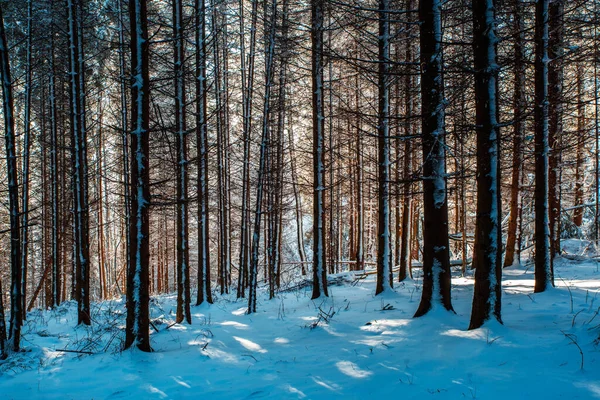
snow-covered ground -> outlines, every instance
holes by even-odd
[[[271,302],[262,291],[257,314],[245,315],[245,300],[236,300],[234,295],[221,297],[211,306],[193,307],[193,325],[173,325],[176,296],[161,296],[153,300],[152,313],[156,329],[151,335],[154,354],[119,350],[123,336],[124,308],[121,300],[94,304],[94,326],[76,328],[75,304],[68,303],[53,311],[30,313],[24,330],[23,344],[27,351],[0,365],[0,399],[242,399],[265,398],[278,399],[365,398],[438,399],[581,399],[600,398],[600,348],[594,342],[600,333],[600,271],[597,262],[561,259],[556,268],[556,288],[544,294],[533,294],[533,268],[515,267],[504,270],[502,307],[504,326],[492,322],[480,330],[468,331],[473,278],[453,278],[453,301],[456,315],[437,310],[420,319],[412,319],[420,298],[420,281],[415,279],[396,286],[396,293],[374,297],[374,276],[355,282],[350,274],[337,276],[338,285],[330,286],[330,298],[326,301],[311,302],[309,288],[281,293]],[[566,248],[582,253],[572,241]],[[93,354],[65,352],[60,350],[86,351]]]

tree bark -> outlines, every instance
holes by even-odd
[[[323,62],[324,0],[311,0],[311,20],[312,96],[313,130],[313,284],[312,299],[318,298],[322,295],[328,296],[327,285],[327,273],[325,257],[325,234],[324,230],[325,222],[324,197],[325,192],[324,139],[324,126],[325,118],[324,113]]]
[[[23,317],[21,253],[19,199],[16,147],[15,138],[14,103],[9,56],[9,48],[7,42],[2,9],[0,5],[0,78],[2,82],[4,126],[5,134],[5,145],[10,218],[10,239],[11,292],[10,321],[9,333],[8,335],[9,343],[3,351],[19,352],[20,348],[21,329]]]
[[[147,22],[147,7],[146,0],[129,0],[131,43],[131,97],[132,101],[131,114],[131,183],[131,214],[132,222],[130,232],[129,264],[127,274],[127,314],[125,350],[135,344],[142,351],[151,352],[149,331],[149,221],[150,190],[149,171],[149,107],[150,103],[149,90],[149,44]]]
[[[201,305],[204,301],[212,304],[212,298],[210,276],[209,204],[208,189],[208,143],[207,120],[207,97],[206,62],[206,0],[195,0],[195,25],[196,57],[196,69],[195,73],[196,81],[196,130],[198,175],[197,180],[198,204],[198,291],[196,305]],[[165,285],[168,291],[168,280]]]
[[[70,109],[73,162],[74,223],[75,259],[74,265],[75,271],[75,298],[78,304],[78,324],[91,325],[90,306],[89,281],[90,273],[88,216],[87,161],[87,139],[85,123],[85,101],[83,49],[82,38],[81,14],[83,5],[80,0],[67,0],[69,44]]]
[[[250,283],[248,299],[248,314],[256,313],[256,305],[258,273],[258,261],[260,241],[261,223],[263,211],[263,199],[268,153],[270,130],[269,124],[271,111],[270,101],[271,89],[273,77],[273,66],[275,39],[275,26],[277,6],[277,0],[273,0],[271,7],[271,21],[269,25],[269,34],[267,39],[267,43],[265,70],[265,89],[263,101],[263,106],[262,131],[260,149],[257,192],[256,199],[256,206],[251,250],[250,277]],[[268,259],[266,263],[268,266]]]
[[[390,230],[390,196],[389,192],[390,172],[390,140],[389,136],[390,88],[389,64],[390,52],[390,28],[389,13],[390,7],[389,0],[379,0],[379,34],[378,45],[379,49],[378,94],[379,101],[378,118],[378,215],[377,234],[378,239],[377,248],[377,271],[376,294],[391,290],[393,286]]]
[[[549,0],[537,0],[535,14],[535,111],[534,115],[535,133],[535,260],[535,292],[542,292],[553,285],[553,274],[551,262],[550,230],[549,221],[550,216],[549,203],[549,166],[548,162],[549,146],[549,114],[548,91],[549,87],[548,74],[548,40]]]
[[[186,111],[185,72],[185,61],[183,19],[183,5],[182,0],[173,0],[174,70],[175,104],[175,127],[177,159],[177,268],[177,297],[176,322],[180,323],[184,320],[191,325],[191,313],[189,257],[188,194],[188,173]]]
[[[498,112],[497,83],[499,67],[496,63],[496,49],[498,40],[496,36],[495,22],[494,0],[475,0],[473,4],[473,40],[475,77],[477,153],[477,216],[475,232],[477,239],[477,245],[474,250],[475,285],[469,329],[477,329],[492,317],[501,323],[501,269],[502,255],[500,161],[499,157],[500,145],[500,136],[497,118]]]
[[[252,117],[251,117],[253,102],[254,82],[254,70],[256,47],[256,31],[258,15],[258,0],[251,0],[251,15],[250,38],[250,45],[247,65],[245,62],[245,46],[243,20],[243,0],[240,0],[240,30],[242,78],[242,86],[243,94],[242,98],[243,140],[242,204],[241,226],[240,239],[240,257],[239,275],[237,297],[245,297],[245,288],[250,284],[249,280],[251,256],[250,219],[250,152],[252,125]]]
[[[421,81],[422,115],[423,183],[423,290],[420,304],[414,317],[424,316],[432,307],[441,306],[452,312],[451,295],[451,278],[448,231],[448,212],[445,161],[445,116],[443,91],[442,36],[442,0],[421,0],[419,10],[421,23],[420,30],[421,60],[422,70]]]
[[[548,158],[548,188],[550,243],[550,267],[552,271],[554,258],[560,251],[560,234],[561,184],[560,180],[562,152],[561,146],[563,131],[563,69],[562,65],[563,45],[563,24],[564,4],[563,0],[551,0],[548,5],[548,37],[547,50],[548,62],[547,66],[548,70],[548,145],[549,149]]]
[[[583,222],[584,207],[583,209],[584,199],[583,200],[584,192],[583,188],[584,178],[584,155],[586,132],[586,121],[584,93],[584,68],[581,62],[578,62],[576,68],[577,103],[577,131],[576,138],[577,142],[576,147],[575,184],[574,212],[573,217],[573,223],[579,228]]]
[[[525,116],[524,110],[525,104],[526,66],[524,55],[524,48],[523,13],[520,0],[514,0],[513,5],[514,31],[514,71],[513,102],[513,137],[511,179],[510,202],[510,214],[507,233],[506,249],[504,263],[504,267],[510,267],[515,263],[515,248],[517,240],[517,234],[519,211],[521,207],[521,192],[520,188],[523,157],[524,120]],[[516,261],[520,262],[519,258]]]

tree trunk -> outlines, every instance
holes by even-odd
[[[62,302],[64,292],[61,286],[61,254],[62,246],[60,232],[62,224],[61,217],[62,214],[59,206],[61,199],[59,188],[59,164],[57,151],[59,151],[58,134],[58,123],[56,91],[56,72],[55,63],[54,32],[51,32],[51,46],[49,59],[50,65],[50,71],[49,94],[51,126],[50,175],[51,173],[52,221],[52,294],[53,298],[52,302],[54,307],[58,306]]]
[[[421,0],[419,11],[421,21],[420,34],[422,75],[421,80],[422,111],[423,181],[423,225],[423,290],[420,304],[414,317],[424,316],[432,307],[442,306],[447,310],[453,310],[451,302],[451,278],[448,231],[448,212],[445,163],[445,116],[443,91],[442,34],[442,0]]]
[[[28,269],[28,253],[29,245],[28,241],[29,233],[29,179],[30,175],[29,171],[31,139],[31,109],[32,87],[32,0],[27,0],[27,22],[25,86],[24,120],[23,143],[22,178],[22,223],[21,221],[22,235],[21,264],[22,272],[21,276],[22,280],[22,310],[26,310],[27,275]],[[26,312],[23,312],[23,319],[26,320]]]
[[[128,82],[125,54],[126,50],[125,36],[125,15],[122,9],[122,0],[117,1],[117,10],[119,17],[119,62],[120,84],[121,127],[122,143],[122,154],[123,198],[123,202],[125,219],[124,224],[125,238],[124,242],[125,248],[125,266],[129,265],[129,261],[130,255],[129,251],[130,247],[130,228],[132,220],[131,216],[131,212],[130,189],[131,191],[129,166],[131,161],[129,155],[129,143],[127,89],[127,80]],[[115,276],[115,284],[120,293],[118,278]]]
[[[584,68],[581,62],[578,62],[576,68],[577,104],[577,131],[576,138],[577,142],[576,147],[575,192],[574,207],[573,222],[579,228],[583,222],[584,206],[583,208],[584,200],[583,198],[584,194],[583,188],[584,180],[584,156],[586,132],[586,121],[584,95]]]
[[[296,169],[296,160],[294,146],[293,123],[290,123],[289,132],[289,144],[290,164],[293,192],[294,192],[295,210],[297,229],[297,241],[299,254],[301,265],[301,274],[306,276],[306,256],[304,248],[304,238],[303,217],[301,195],[298,186],[298,177]]]
[[[7,341],[6,343],[7,336],[5,318],[4,297],[4,293],[2,287],[2,281],[0,278],[0,360],[3,360],[7,358]]]
[[[206,69],[206,0],[195,0],[195,25],[196,57],[196,95],[195,99],[196,105],[196,130],[198,175],[197,180],[198,204],[198,291],[196,305],[201,305],[204,301],[212,303],[210,275],[210,263],[209,218],[208,209],[209,205],[208,188],[208,144],[207,121],[207,92]],[[165,265],[168,279],[168,258],[165,258]],[[168,291],[168,280],[164,285]]]
[[[258,15],[257,16],[258,0],[251,0],[251,12],[250,45],[247,65],[245,62],[245,47],[243,17],[243,0],[240,0],[240,35],[241,49],[242,83],[243,97],[242,95],[243,143],[242,202],[242,207],[240,241],[240,257],[239,275],[237,297],[245,297],[245,288],[250,284],[248,276],[250,272],[251,253],[250,222],[250,153],[252,121],[252,113],[254,81],[254,68],[256,48],[256,31]]]
[[[277,0],[273,0],[271,7],[271,20],[269,26],[270,29],[268,39],[265,68],[265,90],[263,102],[263,107],[262,130],[259,161],[259,167],[257,181],[256,209],[254,219],[254,227],[251,250],[250,279],[250,284],[248,300],[248,314],[256,312],[256,306],[258,271],[258,262],[263,201],[268,152],[270,130],[269,125],[271,109],[270,104],[270,99],[273,76],[273,66],[275,39],[275,26],[277,6]]]
[[[500,149],[500,137],[497,117],[498,113],[497,82],[499,68],[496,62],[496,52],[497,40],[495,26],[494,0],[475,0],[473,4],[473,22],[476,113],[477,157],[477,216],[475,234],[477,238],[477,245],[474,250],[475,285],[469,329],[477,329],[492,317],[501,322],[501,273],[502,251],[500,167],[499,153]]]
[[[361,88],[358,70],[355,77],[356,89],[355,93],[356,131],[356,192],[357,210],[356,233],[356,259],[355,270],[364,270],[365,245],[364,199],[363,195],[364,175],[364,164],[362,136],[362,120],[360,110],[360,92]]]
[[[90,309],[89,280],[90,273],[89,246],[87,184],[87,153],[85,119],[85,111],[84,67],[82,49],[81,19],[82,7],[81,0],[67,0],[68,16],[70,85],[71,129],[73,156],[73,164],[74,222],[75,260],[74,264],[75,272],[75,298],[78,304],[78,324],[91,325]]]
[[[504,267],[509,267],[515,264],[515,247],[516,243],[519,211],[521,207],[521,194],[520,187],[523,156],[523,151],[524,123],[525,113],[523,109],[525,105],[526,68],[524,52],[523,12],[520,0],[513,0],[514,34],[514,71],[513,102],[513,139],[511,188],[510,191],[510,214],[508,226]]]
[[[191,325],[191,312],[189,260],[188,197],[187,199],[188,185],[187,133],[186,120],[185,63],[183,16],[183,5],[182,0],[173,0],[173,7],[174,66],[176,148],[177,154],[177,198],[177,299],[176,322],[180,323],[184,320]]]
[[[389,290],[393,287],[391,256],[390,227],[390,196],[389,192],[390,170],[390,152],[389,121],[390,103],[389,94],[390,78],[389,74],[390,40],[389,0],[379,0],[379,34],[378,45],[379,49],[378,94],[379,102],[378,123],[378,214],[377,235],[378,239],[377,250],[377,271],[376,294]]]
[[[401,282],[406,279],[411,268],[411,256],[410,252],[411,236],[411,218],[412,204],[411,185],[410,181],[411,175],[412,151],[412,141],[407,137],[404,142],[404,153],[403,178],[405,181],[402,187],[402,197],[403,201],[402,210],[402,227],[401,225],[402,236],[400,246],[398,281]],[[406,74],[404,83],[406,116],[405,129],[405,135],[410,136],[413,131],[413,117],[415,113],[413,96],[415,96],[414,92],[415,80],[411,74]],[[414,62],[413,49],[411,42],[410,30],[408,30],[406,48],[406,58],[407,62]],[[414,7],[414,0],[407,0],[407,9],[412,10]]]
[[[548,145],[549,149],[548,158],[548,179],[550,246],[550,268],[553,272],[553,261],[555,256],[560,253],[560,234],[561,184],[560,180],[563,126],[562,116],[563,112],[563,70],[562,65],[563,45],[563,23],[564,5],[563,0],[551,0],[548,5],[548,41],[547,46],[548,90]]]
[[[7,43],[2,10],[0,5],[0,78],[2,82],[3,102],[3,111],[5,130],[5,143],[10,219],[10,239],[11,290],[10,325],[8,338],[10,343],[5,347],[4,351],[18,352],[20,348],[20,340],[23,315],[21,254],[19,198],[15,135],[14,104],[9,57],[9,48]]]
[[[549,203],[549,166],[548,162],[549,146],[549,123],[548,90],[549,86],[548,75],[548,64],[549,60],[548,49],[548,12],[549,0],[537,0],[535,14],[535,112],[534,116],[535,132],[535,292],[542,292],[553,285],[553,274],[551,262],[550,232],[549,221],[550,216]]]
[[[312,299],[318,298],[322,295],[328,296],[327,285],[327,272],[325,258],[325,234],[324,230],[325,222],[324,197],[325,192],[324,137],[324,126],[325,118],[324,114],[323,69],[324,0],[311,0],[311,40],[312,46],[311,50],[312,66],[311,72],[312,78],[312,101],[313,123],[313,284]]]
[[[135,344],[141,351],[151,352],[149,331],[149,221],[150,190],[149,173],[149,106],[150,102],[149,93],[149,44],[147,22],[147,7],[146,0],[129,0],[131,43],[131,63],[132,73],[131,96],[132,100],[131,123],[132,130],[131,135],[131,200],[132,222],[130,232],[129,264],[127,274],[127,314],[125,350]]]

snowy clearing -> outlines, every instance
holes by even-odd
[[[351,274],[341,275],[343,284],[331,286],[328,301],[310,301],[310,288],[280,294],[269,302],[264,291],[259,295],[258,314],[245,315],[246,300],[235,300],[235,295],[220,297],[212,306],[193,307],[193,325],[173,325],[176,296],[161,296],[153,300],[151,310],[155,328],[151,335],[154,354],[131,351],[119,352],[122,339],[125,313],[122,301],[103,302],[93,305],[93,326],[76,328],[76,304],[68,302],[54,311],[30,313],[24,328],[23,343],[26,350],[0,366],[0,391],[2,399],[169,399],[196,398],[219,399],[310,399],[331,398],[362,399],[372,397],[422,399],[525,399],[548,398],[583,399],[600,398],[600,355],[595,341],[600,331],[599,267],[596,262],[561,259],[556,267],[556,289],[542,294],[533,294],[533,270],[519,267],[504,270],[503,291],[503,326],[494,323],[473,331],[467,331],[472,297],[472,278],[453,277],[453,300],[456,316],[437,309],[420,319],[412,319],[420,294],[419,280],[396,284],[396,291],[381,298],[374,296],[374,275],[355,283]]]

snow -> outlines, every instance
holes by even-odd
[[[299,290],[279,293],[275,299],[269,301],[267,287],[258,288],[257,313],[245,314],[246,299],[236,299],[234,294],[218,297],[213,305],[205,304],[192,308],[193,325],[174,324],[176,295],[155,296],[151,303],[152,320],[157,330],[151,332],[152,354],[135,350],[119,351],[124,338],[125,314],[124,299],[92,304],[93,326],[77,326],[76,304],[68,301],[53,311],[31,311],[23,328],[23,345],[25,350],[0,363],[0,391],[3,399],[90,399],[163,399],[204,398],[217,399],[268,398],[272,399],[369,398],[375,395],[411,399],[600,398],[600,359],[595,340],[599,334],[600,272],[596,261],[559,259],[556,264],[557,289],[533,295],[534,275],[531,267],[514,267],[503,270],[503,326],[492,320],[479,329],[468,331],[473,284],[472,276],[461,278],[456,270],[453,279],[453,306],[457,313],[433,312],[416,319],[411,318],[418,305],[421,278],[418,269],[413,280],[402,283],[387,297],[374,296],[375,274],[353,284],[354,276],[349,273],[330,276],[329,299],[311,301],[311,284]],[[577,241],[565,241],[565,248],[581,256],[590,247]],[[584,353],[584,369],[580,370],[581,358],[578,349],[567,335],[575,340]],[[61,352],[60,349],[88,351],[95,354]]]

